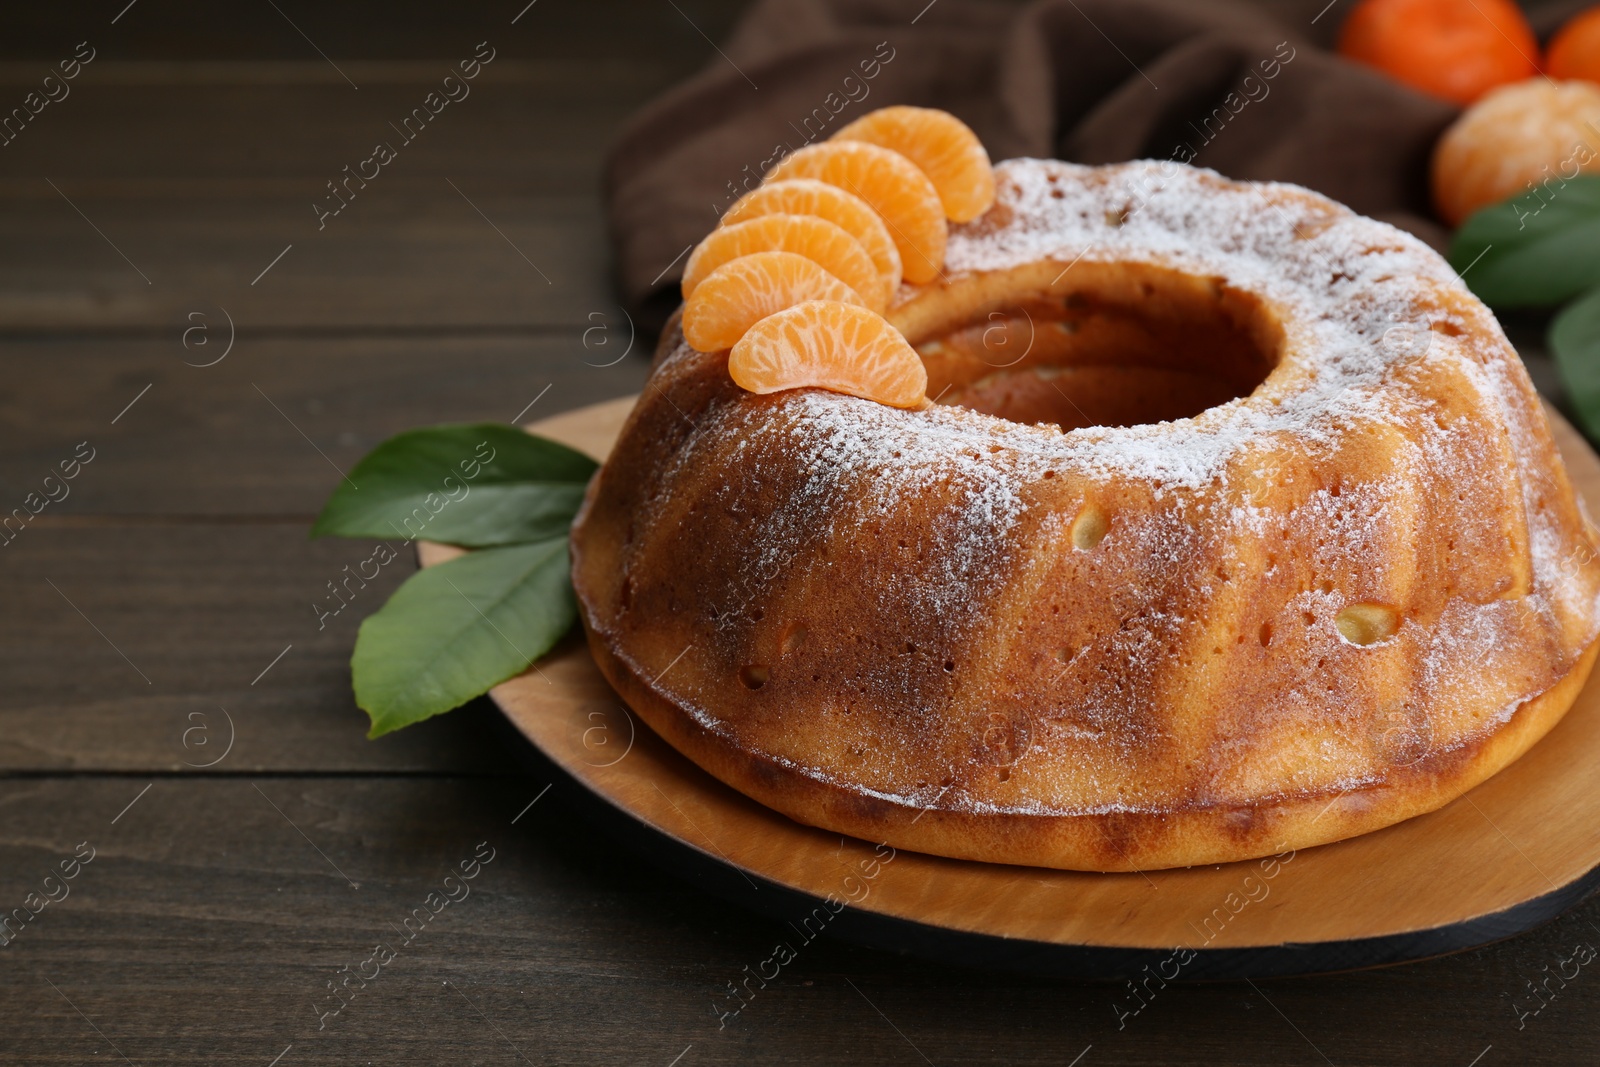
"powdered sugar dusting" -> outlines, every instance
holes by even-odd
[[[1245,457],[1268,463],[1268,442],[1326,459],[1360,435],[1394,449],[1392,472],[1350,487],[1322,486],[1299,501],[1296,521],[1320,533],[1315,547],[1295,542],[1287,549],[1376,588],[1405,588],[1407,540],[1418,535],[1425,480],[1511,464],[1518,485],[1460,485],[1480,513],[1512,511],[1504,492],[1520,492],[1533,571],[1531,585],[1510,599],[1454,604],[1426,630],[1418,625],[1400,634],[1452,723],[1457,741],[1502,722],[1533,693],[1514,678],[1466,696],[1474,672],[1492,668],[1498,646],[1533,647],[1558,630],[1580,649],[1600,628],[1594,549],[1545,500],[1559,488],[1546,469],[1544,427],[1527,378],[1499,327],[1441,258],[1415,238],[1293,186],[1232,183],[1211,172],[1156,161],[1090,169],[1054,161],[1015,160],[997,166],[997,203],[985,218],[951,229],[945,269],[949,279],[1033,263],[1143,263],[1210,278],[1258,298],[1284,328],[1280,365],[1251,395],[1169,423],[1072,430],[1018,423],[952,406],[908,411],[825,391],[803,390],[716,408],[670,463],[703,463],[696,443],[738,442],[732,458],[770,457],[805,474],[791,498],[764,516],[760,542],[744,553],[736,583],[755,604],[782,569],[816,562],[801,551],[937,495],[942,547],[916,579],[884,594],[897,611],[947,621],[953,643],[984,634],[983,590],[1020,565],[1005,554],[1017,529],[1031,523],[1033,544],[1070,546],[1069,515],[1030,515],[1030,487],[1052,475],[1137,492],[1158,506],[1116,530],[1121,549],[1154,576],[1137,592],[1107,591],[1121,624],[1100,636],[1098,653],[1123,673],[1059,719],[1032,723],[1038,737],[1093,739],[1103,757],[1089,807],[1012,794],[1002,805],[980,787],[940,789],[916,783],[918,752],[884,752],[873,782],[775,752],[766,755],[801,773],[904,804],[954,810],[1070,813],[1140,809],[1137,801],[1110,800],[1118,780],[1136,780],[1147,753],[1150,694],[1177,647],[1206,621],[1176,614],[1160,575],[1178,570],[1233,538],[1274,538],[1287,517],[1253,502],[1246,480],[1259,474]],[[1375,781],[1369,736],[1352,734],[1308,743],[1274,784],[1280,794],[1350,791]],[[1328,689],[1329,675],[1308,667],[1276,697],[1279,719],[1377,716],[1379,709]],[[1305,619],[1316,667],[1347,653],[1333,619],[1353,594],[1329,587],[1291,596],[1284,618]],[[1479,415],[1456,429],[1438,421],[1401,373],[1452,375],[1475,390]],[[712,691],[694,691],[682,672],[670,682],[675,701],[710,730],[725,729]],[[1254,738],[1246,732],[1210,738],[1221,765],[1245,762]],[[656,369],[660,381],[707,358],[682,346]],[[898,674],[863,680],[888,706]],[[724,612],[715,625],[742,627],[740,612]],[[1201,595],[1211,594],[1209,571],[1196,579]]]
[[[1277,430],[1328,440],[1352,419],[1383,418],[1385,399],[1375,387],[1390,364],[1410,353],[1408,346],[1383,342],[1397,326],[1427,331],[1426,285],[1458,289],[1460,282],[1437,255],[1411,236],[1319,198],[1311,205],[1278,194],[1292,187],[1230,183],[1211,172],[1159,162],[1091,169],[1047,161],[1013,160],[998,167],[1001,226],[987,220],[953,229],[947,254],[947,275],[1004,269],[1033,261],[1143,262],[1226,279],[1231,287],[1262,297],[1287,323],[1288,359],[1303,353],[1314,372],[1285,389],[1270,379],[1258,393],[1272,404],[1235,402],[1175,423],[1075,431],[1062,442],[1064,458],[1093,476],[1147,479],[1163,487],[1197,489],[1215,479],[1241,447]]]

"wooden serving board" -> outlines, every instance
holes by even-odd
[[[627,707],[602,677],[581,638],[571,638],[525,673],[495,688],[490,695],[519,733],[595,801],[594,813],[661,860],[740,902],[788,921],[807,938],[816,930],[964,963],[1100,978],[1158,972],[1163,978],[1220,978],[1321,972],[1394,963],[1479,946],[1539,925],[1600,888],[1600,675],[1590,681],[1562,722],[1521,760],[1437,812],[1361,837],[1301,851],[1284,859],[1125,874],[1084,873],[961,861],[890,849],[798,824],[721,784],[659,739]],[[604,459],[634,402],[627,397],[547,419],[528,428]],[[1546,408],[1555,437],[1589,512],[1600,515],[1600,460],[1560,414]],[[424,544],[423,566],[457,555],[460,549]],[[849,905],[835,913],[829,898]]]

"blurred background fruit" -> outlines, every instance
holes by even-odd
[[[1574,16],[1552,39],[1548,49],[1546,67],[1550,76],[1559,79],[1583,79],[1600,84],[1600,5]]]
[[[1521,9],[1509,0],[1364,0],[1351,13],[1342,28],[1337,50],[1348,58],[1376,68],[1421,91],[1465,106],[1496,87],[1526,79],[1539,71],[1540,46]]]
[[[1586,81],[1556,82],[1540,77],[1496,89],[1463,113],[1438,141],[1432,161],[1432,184],[1436,208],[1443,219],[1456,227],[1478,209],[1541,187],[1547,197],[1557,196],[1561,185],[1583,173],[1600,173],[1600,86]]]

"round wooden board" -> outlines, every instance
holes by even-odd
[[[1310,973],[1387,964],[1476,947],[1539,925],[1600,887],[1600,707],[1600,677],[1592,678],[1562,722],[1518,762],[1441,810],[1374,833],[1272,860],[1130,874],[1084,873],[961,861],[890,849],[792,822],[713,779],[653,734],[605,682],[581,639],[573,637],[522,675],[495,688],[490,695],[518,731],[553,764],[599,801],[594,810],[644,848],[712,888],[787,921],[807,940],[821,929],[858,940],[964,963],[1101,979],[1136,974],[1145,966],[1167,978],[1220,978]],[[631,396],[567,413],[528,427],[603,460],[633,404]],[[1546,411],[1573,480],[1592,513],[1600,514],[1600,460],[1560,414]],[[446,546],[421,545],[424,567],[460,553]],[[849,904],[836,913],[828,898]]]

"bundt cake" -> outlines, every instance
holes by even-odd
[[[942,273],[929,283],[900,285],[885,313],[926,364],[930,402],[910,410],[814,388],[753,395],[730,380],[727,351],[697,353],[669,326],[644,393],[588,495],[572,535],[574,583],[590,645],[606,676],[650,727],[718,779],[802,823],[953,858],[1108,871],[1224,862],[1346,838],[1440,807],[1517,758],[1560,719],[1588,675],[1600,630],[1600,560],[1526,374],[1495,320],[1440,258],[1414,238],[1296,186],[1237,182],[1171,162],[1095,167],[1022,159],[996,166],[997,198],[985,215],[950,229]]]

